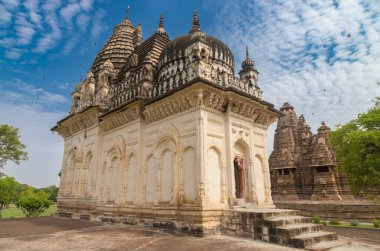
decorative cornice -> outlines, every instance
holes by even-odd
[[[95,125],[98,123],[98,110],[97,106],[87,110],[81,113],[76,114],[57,124],[58,125],[51,130],[53,130],[58,132],[58,134],[64,138],[67,138],[76,133],[80,131],[82,131]]]
[[[139,104],[133,104],[130,106],[128,106],[121,110],[113,112],[108,115],[104,117],[102,117],[102,120],[100,124],[101,128],[105,131],[108,131],[115,128],[125,124],[127,124],[131,122],[140,118],[141,110],[141,105]]]
[[[179,91],[170,96],[166,97],[165,100],[161,100],[147,105],[143,113],[146,123],[150,124],[154,122],[163,120],[171,116],[179,114],[189,110],[201,109],[207,111],[221,115],[227,112],[233,116],[250,122],[268,126],[274,122],[277,118],[277,113],[268,109],[268,107],[252,99],[244,98],[232,92],[219,90],[219,89],[211,87],[203,83],[198,83]]]

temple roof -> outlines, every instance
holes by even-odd
[[[232,70],[234,67],[234,58],[232,53],[230,49],[220,40],[214,37],[201,32],[200,27],[199,19],[195,10],[194,14],[192,27],[189,33],[176,38],[168,43],[161,55],[160,60],[160,64],[163,65],[169,62],[181,60],[185,58],[185,50],[196,41],[201,40],[210,47],[210,57],[216,60],[220,60],[227,64]]]
[[[166,33],[162,33],[156,32],[150,37],[146,40],[140,45],[136,47],[136,48],[130,56],[129,56],[127,61],[129,61],[130,57],[137,55],[137,64],[136,66],[140,65],[147,60],[148,60],[155,65],[157,64],[160,55],[162,50],[167,44],[170,41]],[[119,73],[119,75],[118,80],[122,79],[126,72],[134,66],[127,63],[122,67],[122,68]]]
[[[106,43],[97,55],[95,59],[91,68],[95,75],[97,74],[102,64],[109,59],[113,64],[114,67],[117,71],[121,69],[126,62],[128,57],[134,49],[134,34],[133,34],[136,30],[128,18],[127,18],[114,28],[113,33]]]

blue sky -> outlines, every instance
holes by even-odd
[[[141,23],[144,38],[148,38],[156,29],[160,13],[165,16],[165,27],[171,39],[185,33],[190,29],[193,10],[196,6],[200,18],[202,31],[217,37],[226,43],[234,53],[237,73],[244,57],[247,44],[260,74],[260,85],[264,92],[264,98],[279,108],[286,100],[294,105],[298,115],[304,114],[314,132],[323,119],[331,126],[351,120],[359,113],[367,110],[372,104],[371,100],[380,94],[380,1],[361,1],[357,0],[329,1],[311,0],[306,2],[301,0],[285,1],[252,0],[248,1],[226,0],[193,1],[175,0],[160,1],[154,0],[122,1],[101,0],[0,0],[0,96],[0,123],[8,123],[20,128],[23,140],[28,148],[31,159],[16,167],[10,162],[5,171],[22,182],[37,186],[45,186],[59,183],[57,174],[61,166],[64,140],[48,131],[57,120],[67,115],[70,105],[70,94],[81,77],[85,75],[97,53],[111,34],[113,27],[125,17],[128,4],[130,8],[129,16],[133,24]],[[268,142],[272,145],[273,125]]]

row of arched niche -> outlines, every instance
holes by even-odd
[[[202,173],[198,168],[195,148],[191,146],[186,147],[179,153],[176,142],[173,138],[167,137],[161,140],[152,153],[144,159],[142,167],[138,165],[137,154],[133,152],[124,156],[125,149],[116,145],[106,152],[106,159],[97,171],[93,152],[87,152],[83,161],[79,161],[74,150],[70,151],[66,159],[61,176],[61,196],[86,196],[97,195],[98,199],[104,203],[127,204],[134,204],[138,201],[148,204],[166,203],[171,204],[181,203],[186,204],[194,204],[201,192],[203,182],[205,199],[210,203],[215,204],[227,202],[228,177],[224,158],[220,147],[212,145],[207,148],[205,169]],[[260,197],[266,196],[264,191],[268,184],[268,179],[261,157],[255,155],[254,162],[254,171],[249,156],[249,146],[241,140],[234,143],[233,164],[231,187],[234,192],[233,197],[251,199],[252,190]],[[257,179],[263,181],[256,184]]]

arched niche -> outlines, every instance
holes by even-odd
[[[86,155],[84,168],[83,181],[84,182],[83,187],[82,193],[87,194],[92,194],[92,187],[95,180],[95,162],[93,154],[90,150]]]
[[[243,198],[247,197],[248,193],[248,182],[249,156],[249,146],[243,139],[238,139],[235,143],[233,149],[233,164],[234,186],[234,194],[236,198]]]
[[[134,202],[136,195],[136,188],[137,168],[137,156],[133,153],[129,155],[128,160],[126,178],[127,176],[127,182],[126,187],[127,191],[126,198],[127,202],[132,203]]]
[[[146,162],[146,166],[145,185],[146,192],[145,195],[145,201],[148,203],[154,203],[156,194],[157,184],[157,177],[156,162],[154,157],[152,153],[147,159]]]
[[[221,153],[220,149],[215,146],[213,146],[208,149],[207,154],[207,163],[205,173],[206,196],[208,197],[210,203],[214,204],[218,204],[221,202],[222,196],[222,162]]]
[[[195,149],[190,146],[184,149],[182,158],[183,162],[183,176],[184,192],[183,190],[184,199],[185,203],[194,203],[196,199],[197,195],[197,175],[196,160]]]
[[[268,184],[267,185],[267,180],[263,158],[262,156],[257,154],[254,158],[254,164],[255,178],[256,188],[257,198],[258,202],[264,202],[266,199],[265,189]]]
[[[173,197],[173,193],[175,181],[174,179],[175,175],[175,171],[176,165],[175,166],[176,156],[176,146],[175,139],[170,136],[166,136],[160,139],[162,140],[157,144],[155,152],[158,154],[160,174],[159,176],[161,189],[160,190],[160,199],[159,197],[160,202],[168,202],[172,201]]]
[[[72,190],[74,175],[76,160],[75,152],[72,148],[67,155],[61,174],[62,193],[65,195],[68,195],[72,193]]]
[[[103,193],[105,193],[105,197],[106,201],[111,202],[115,202],[116,199],[118,195],[119,181],[119,173],[121,162],[121,151],[119,147],[115,146],[114,147],[110,149],[107,155],[103,177],[104,184],[103,189]]]

